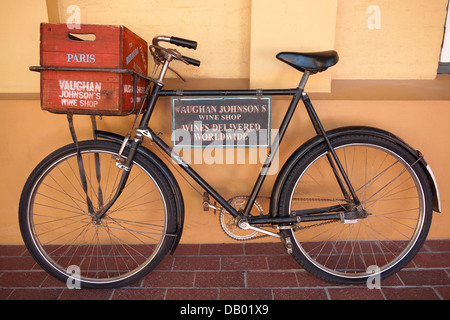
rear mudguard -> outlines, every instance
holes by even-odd
[[[441,212],[439,193],[435,179],[430,167],[425,161],[419,150],[415,150],[402,140],[391,133],[383,130],[371,127],[355,126],[334,129],[327,132],[327,136],[331,139],[350,134],[362,134],[381,137],[389,140],[401,146],[409,152],[415,159],[419,159],[419,163],[425,171],[433,193],[433,210],[437,212]],[[270,213],[272,217],[277,217],[281,190],[292,169],[300,158],[301,158],[310,150],[324,141],[323,136],[316,136],[305,143],[296,150],[290,157],[284,165],[279,174],[276,180],[272,191],[270,207]]]
[[[155,154],[145,147],[141,146],[138,148],[138,152],[145,157],[157,167],[166,178],[172,190],[175,197],[176,203],[177,228],[176,232],[176,236],[171,248],[170,249],[170,254],[173,254],[181,238],[183,228],[184,220],[184,201],[182,195],[181,190],[175,178],[172,173],[161,159],[156,156]],[[96,130],[95,134],[96,137],[116,142],[122,144],[125,138],[123,136],[113,133],[104,131]],[[126,146],[130,146],[130,142],[128,142]]]

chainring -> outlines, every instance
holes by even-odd
[[[220,225],[225,234],[235,240],[243,241],[248,240],[254,238],[258,235],[258,232],[253,230],[245,230],[240,228],[237,223],[239,218],[234,218],[229,212],[224,209],[222,209],[219,216]],[[237,196],[232,198],[227,202],[231,205],[238,211],[243,211],[248,200],[249,196]],[[261,205],[255,201],[252,209],[249,216],[261,215],[263,214],[263,210]]]

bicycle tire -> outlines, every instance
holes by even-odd
[[[350,220],[336,220],[307,222],[301,223],[297,231],[290,229],[283,231],[284,237],[289,237],[293,247],[292,256],[304,268],[317,277],[330,282],[347,284],[368,283],[378,276],[380,280],[390,276],[402,268],[413,258],[423,245],[431,225],[432,213],[432,192],[424,170],[413,156],[401,146],[381,137],[362,134],[349,134],[330,140],[363,206],[369,214],[365,218]],[[348,210],[349,201],[344,198],[327,158],[328,148],[323,142],[309,151],[296,163],[281,189],[279,211],[280,216],[290,215],[292,210],[298,210],[339,205]]]
[[[19,223],[23,239],[30,253],[42,268],[56,278],[73,286],[79,284],[79,288],[113,288],[128,285],[142,278],[157,266],[167,254],[175,238],[176,224],[176,201],[169,184],[159,169],[141,154],[136,154],[127,183],[121,195],[99,223],[95,222],[87,209],[86,194],[90,197],[96,212],[111,198],[122,172],[116,165],[115,160],[121,145],[114,142],[101,140],[79,141],[79,149],[83,160],[88,188],[87,193],[83,190],[77,163],[77,148],[75,144],[66,145],[47,156],[31,173],[23,189],[19,206]],[[122,155],[127,156],[128,148]]]

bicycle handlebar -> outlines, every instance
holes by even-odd
[[[171,36],[169,41],[171,44],[175,44],[175,45],[195,50],[197,47],[197,42],[195,41],[190,40],[176,37]]]
[[[152,40],[153,45],[158,45],[158,41],[163,41],[168,42],[175,45],[195,50],[197,47],[197,42],[195,41],[190,40],[176,37],[172,36],[173,37],[161,36],[157,36]]]
[[[182,59],[189,63],[191,65],[198,67],[200,66],[200,61],[195,59],[190,58],[185,56],[182,56]]]
[[[197,42],[190,40],[176,37],[172,36],[173,37],[162,36],[158,36],[152,39],[152,44],[153,42],[153,47],[157,47],[160,41],[167,42],[179,46],[195,50],[197,47]],[[171,53],[172,58],[180,60],[191,65],[199,67],[200,65],[200,61],[195,59],[190,58],[185,56],[181,56],[176,50],[172,50]],[[158,49],[151,54],[159,56],[157,53]],[[163,48],[160,48],[159,51],[163,50]],[[170,50],[166,49],[166,53]]]

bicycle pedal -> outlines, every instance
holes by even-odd
[[[204,192],[203,195],[203,204],[202,202],[203,207],[203,211],[209,211],[210,206],[209,203],[209,194],[206,192]]]
[[[281,237],[282,242],[284,245],[285,249],[287,253],[288,254],[292,254],[293,250],[292,252],[292,243],[290,237]]]

